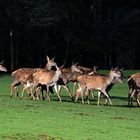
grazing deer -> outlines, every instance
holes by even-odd
[[[21,98],[23,97],[24,93],[24,91],[28,88],[27,83],[27,81],[28,77],[37,71],[41,69],[42,68],[22,68],[18,69],[13,72],[12,73],[13,83],[12,81],[11,88],[11,92],[10,97],[14,96],[13,95],[12,91],[13,91],[14,88],[14,94],[16,98],[17,96],[17,87],[21,84],[23,84],[23,90],[22,88]],[[48,58],[50,57],[46,56],[47,60],[47,63],[45,67],[46,70],[50,70],[50,69],[57,64],[54,62],[54,58],[50,59]]]
[[[77,89],[76,94],[75,102],[77,102],[78,97],[81,92],[82,99],[82,103],[84,103],[83,96],[85,91],[86,98],[87,96],[88,103],[89,105],[88,95],[88,91],[93,91],[95,90],[99,91],[98,94],[98,104],[97,102],[98,106],[100,102],[100,95],[101,93],[105,95],[103,96],[106,96],[110,103],[111,106],[112,104],[112,102],[109,96],[108,92],[108,88],[111,89],[113,85],[117,82],[118,82],[122,83],[123,81],[123,77],[122,70],[120,70],[118,68],[112,69],[107,76],[99,75],[98,74],[92,75],[85,75],[79,76],[77,80],[79,84],[79,88]]]
[[[56,85],[58,80],[59,79],[61,74],[62,74],[62,72],[61,68],[56,65],[55,64],[56,70],[57,71],[51,70],[47,71],[43,69],[39,70],[29,77],[28,77],[27,81],[27,85],[31,87],[30,91],[31,93],[31,98],[32,96],[34,100],[35,99],[33,93],[34,88],[36,91],[36,93],[39,93],[37,92],[38,90],[38,85],[46,85],[47,89],[47,93],[46,94],[49,101],[50,101],[49,91],[49,87],[52,86]],[[36,95],[38,100],[38,97],[39,99],[38,95]]]
[[[1,61],[0,64],[0,71],[7,72],[7,68],[3,65],[4,61]]]
[[[128,98],[128,106],[129,106],[133,107],[132,106],[133,99],[135,96],[137,104],[140,108],[140,73],[136,73],[132,75],[131,76],[128,80],[127,79],[129,89]]]

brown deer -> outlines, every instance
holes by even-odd
[[[56,70],[57,71],[51,70],[47,71],[44,69],[39,70],[32,75],[31,74],[29,78],[28,76],[27,83],[27,85],[31,87],[30,91],[31,93],[31,98],[32,96],[34,100],[35,98],[33,94],[33,91],[35,88],[36,92],[37,93],[38,93],[38,85],[46,85],[47,89],[47,93],[46,94],[49,101],[50,101],[49,91],[49,87],[52,86],[56,85],[58,80],[59,79],[61,74],[62,74],[62,72],[61,68],[56,65],[55,64]],[[36,95],[38,100],[38,97],[39,99],[38,95],[39,94]]]
[[[128,106],[129,106],[133,107],[132,106],[133,99],[135,96],[137,104],[140,108],[140,73],[134,73],[136,74],[132,74],[130,78],[127,80],[129,89],[128,98]]]
[[[101,92],[109,101],[111,106],[112,104],[112,102],[109,96],[108,92],[108,88],[111,89],[113,85],[117,82],[118,82],[122,83],[123,81],[123,77],[122,70],[120,70],[118,68],[112,69],[107,76],[101,75],[83,75],[78,77],[79,88],[77,89],[76,94],[75,102],[77,102],[77,100],[80,93],[82,97],[82,103],[84,103],[83,96],[85,91],[86,98],[87,96],[88,103],[89,105],[88,95],[88,91],[92,91],[96,90],[99,91],[98,94],[98,103],[97,103],[99,106],[100,102],[100,96]]]
[[[21,94],[21,98],[23,97],[24,93],[24,91],[28,88],[27,83],[27,81],[28,77],[37,71],[41,69],[42,68],[22,68],[18,69],[12,72],[12,75],[13,81],[11,85],[11,92],[10,97],[14,96],[13,95],[12,91],[13,91],[14,88],[14,94],[16,98],[18,94],[17,93],[17,88],[21,83],[23,86],[22,92]],[[48,58],[50,57],[46,56],[47,60],[47,63],[45,67],[46,70],[50,70],[50,69],[57,64],[54,62],[54,58],[50,59]]]
[[[77,82],[77,78],[82,75],[92,75],[97,74],[97,67],[94,66],[93,69],[81,66],[78,66],[78,68],[79,68],[81,72],[76,72],[76,70],[70,78],[69,81],[73,82],[73,93],[75,93],[76,86]]]
[[[0,62],[0,71],[7,72],[7,68],[3,65],[4,61],[4,60]]]
[[[83,72],[77,67],[77,64],[72,64],[71,67],[66,68],[62,68],[62,73],[58,82],[57,81],[57,85],[54,86],[54,88],[58,96],[60,103],[62,101],[60,95],[61,87],[63,86],[67,92],[68,92],[70,97],[72,100],[73,102],[73,95],[68,86],[68,84],[70,81],[70,80],[76,72],[80,74],[81,73]]]
[[[70,82],[74,82],[73,91],[74,91],[75,86],[76,84],[74,83],[77,83],[77,78],[82,75],[84,74],[88,74],[92,75],[96,73],[97,71],[96,72],[96,67],[92,68],[94,69],[86,68],[81,66],[77,66],[77,62],[76,64],[72,64],[72,66],[68,68],[63,68],[62,71],[62,75],[59,77],[61,78],[63,82],[59,83],[59,80],[56,86],[54,86],[54,88],[58,96],[60,102],[62,101],[60,95],[61,87],[63,86],[69,94],[71,99],[72,99],[73,102],[74,100],[74,98],[73,93],[75,92],[71,92],[68,86],[66,85]]]

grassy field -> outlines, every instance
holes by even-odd
[[[135,103],[133,108],[129,108],[127,105],[127,100],[128,90],[127,83],[115,85],[111,91],[110,94],[113,104],[113,106],[106,106],[102,105],[98,106],[96,104],[97,102],[96,97],[93,101],[91,98],[91,105],[82,104],[80,99],[77,104],[72,103],[67,93],[63,89],[62,94],[62,103],[59,102],[55,94],[51,95],[52,102],[42,101],[44,100],[37,101],[31,100],[25,95],[23,99],[17,98],[9,98],[10,94],[10,82],[11,80],[10,75],[5,75],[0,77],[0,139],[3,140],[119,140],[140,140],[140,108],[137,108]],[[125,77],[137,71],[124,71]],[[101,99],[102,103],[104,102],[104,99]]]

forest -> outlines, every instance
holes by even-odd
[[[54,57],[59,66],[64,65],[65,67],[69,66],[73,62],[88,67],[98,66],[101,69],[109,69],[117,66],[126,69],[140,69],[139,56],[140,48],[139,44],[140,28],[140,0],[0,0],[0,60],[4,60],[4,62],[10,72],[18,68],[25,67],[43,67],[46,63],[46,54],[50,57]]]

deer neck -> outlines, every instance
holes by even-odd
[[[56,81],[57,81],[62,73],[60,69],[57,69],[55,73]]]
[[[107,85],[109,85],[113,84],[114,86],[114,82],[112,82],[116,79],[115,78],[113,75],[109,74],[107,77]]]
[[[46,65],[46,69],[49,70],[51,70],[52,66],[48,65]]]

